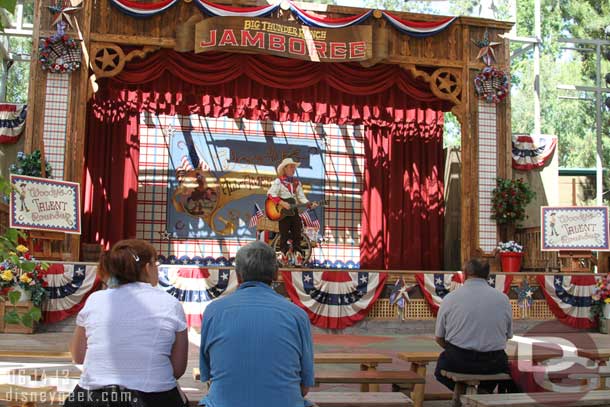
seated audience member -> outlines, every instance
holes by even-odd
[[[512,337],[512,310],[508,297],[488,284],[489,264],[473,258],[464,265],[465,279],[464,285],[446,296],[443,300],[437,315],[435,336],[437,343],[445,349],[439,356],[435,373],[436,379],[453,391],[455,383],[441,374],[441,370],[463,373],[484,374],[509,373],[508,359],[505,350],[507,340]],[[483,382],[479,387],[480,393],[491,393],[499,382]],[[512,383],[502,382],[501,392],[515,390]]]
[[[235,268],[241,284],[235,293],[211,303],[204,312],[201,335],[200,360],[201,381],[211,381],[208,395],[200,402],[207,407],[303,407],[307,403],[304,399],[309,387],[314,385],[313,349],[309,320],[305,312],[272,290],[270,285],[277,276],[277,260],[273,249],[263,242],[255,241],[239,249],[235,261]]]
[[[76,326],[70,348],[74,363],[84,364],[80,382],[64,404],[69,407],[103,406],[180,407],[185,405],[185,400],[178,389],[176,379],[184,374],[187,363],[188,340],[185,314],[178,300],[165,292],[155,287],[158,282],[157,255],[153,246],[142,240],[126,240],[116,243],[111,250],[101,255],[98,268],[98,275],[109,288],[92,294],[76,318]]]

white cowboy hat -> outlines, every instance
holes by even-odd
[[[293,161],[293,159],[289,157],[284,159],[277,168],[277,172],[278,176],[283,176],[283,172],[284,168],[288,165],[295,165],[296,167],[300,166],[300,162]]]

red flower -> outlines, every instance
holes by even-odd
[[[48,287],[48,282],[44,280],[43,279],[41,283],[42,287],[46,287],[44,288]]]
[[[31,260],[32,257],[30,253],[29,252],[25,252],[27,253],[24,253],[23,257],[27,260]]]

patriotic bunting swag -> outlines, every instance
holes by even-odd
[[[159,286],[167,292],[178,299],[182,304],[185,312],[188,326],[201,326],[203,312],[208,304],[215,299],[235,291],[238,285],[236,273],[232,270],[228,269],[210,269],[195,267],[167,266],[159,266]]]
[[[83,306],[89,295],[100,287],[100,282],[97,278],[96,265],[70,264],[51,264],[44,277],[48,285],[46,288],[47,294],[47,299],[42,303],[43,319],[45,323],[51,323],[60,321],[78,313]]]
[[[596,321],[591,319],[591,315],[592,295],[596,286],[595,278],[591,276],[565,276],[561,275],[545,276],[540,275],[536,277],[550,309],[557,319],[562,322],[575,328],[588,329],[596,326]]]
[[[454,274],[417,274],[416,278],[422,292],[433,312],[436,315],[444,297],[452,291],[464,284],[464,277],[462,273]],[[496,275],[491,274],[487,281],[489,285],[506,294],[509,292],[512,280],[512,276]]]
[[[27,113],[27,105],[19,105],[2,103],[0,106],[0,144],[13,144],[18,141],[23,131]]]
[[[282,271],[283,280],[290,299],[308,313],[311,323],[316,326],[322,328],[341,329],[351,326],[365,317],[383,289],[387,274],[383,273],[353,272],[316,272],[310,271],[298,272]]]
[[[526,171],[545,166],[551,159],[557,145],[557,137],[549,135],[532,136],[526,135],[512,135],[512,165],[514,169]]]
[[[296,6],[294,2],[289,2],[290,11],[297,19],[305,25],[318,28],[345,28],[361,24],[367,20],[372,15],[373,9],[357,15],[341,18],[322,17],[306,11]],[[431,22],[412,21],[404,20],[387,12],[381,12],[394,28],[407,35],[418,38],[423,38],[435,35],[446,29],[455,21],[457,17],[451,17],[437,21]],[[204,0],[193,0],[196,6],[205,14],[212,17],[227,16],[250,17],[265,17],[276,11],[280,6],[280,2],[263,6],[251,7],[235,7],[217,4]],[[163,0],[156,3],[143,3],[126,0],[110,0],[112,5],[122,12],[136,18],[146,18],[154,16],[163,12],[174,6],[179,0]]]

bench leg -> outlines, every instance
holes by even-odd
[[[361,392],[379,392],[379,384],[373,384],[361,384]],[[377,364],[375,363],[368,363],[366,364],[361,364],[360,366],[360,370],[363,371],[375,371],[376,369]]]
[[[452,407],[461,407],[462,405],[461,398],[461,394],[463,394],[465,390],[464,387],[466,386],[462,383],[457,382],[455,385],[452,400]]]
[[[425,384],[415,384],[411,393],[410,396],[413,402],[413,407],[421,407],[423,406],[425,391]],[[411,362],[410,370],[417,374],[425,379],[426,375],[426,364],[420,364]]]

